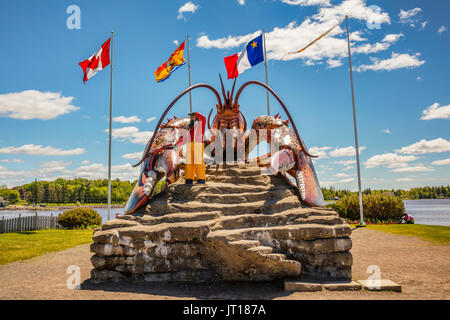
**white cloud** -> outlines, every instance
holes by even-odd
[[[280,0],[284,3],[291,5],[310,6],[317,6],[315,5],[324,6],[329,6],[330,4],[330,0]],[[242,0],[237,0],[240,1],[244,1]]]
[[[243,5],[245,5],[245,0],[237,0],[238,4]]]
[[[420,140],[420,141],[409,146],[404,147],[396,151],[400,153],[407,154],[420,154],[435,153],[439,153],[443,152],[450,151],[450,142],[442,138],[436,138],[438,139],[428,141],[424,139]]]
[[[190,1],[189,1],[186,3],[178,9],[178,14],[177,19],[185,19],[183,15],[183,14],[187,12],[194,13],[200,8],[198,7],[200,6],[196,5]]]
[[[386,166],[389,168],[402,167],[406,167],[408,162],[414,161],[420,158],[416,156],[406,156],[398,155],[394,153],[385,153],[387,154],[376,155],[368,159],[364,164],[366,168],[374,168],[380,166]]]
[[[129,159],[133,159],[131,160],[137,159],[137,160],[141,159],[142,155],[142,152],[137,152],[133,153],[130,153],[122,155],[122,158]]]
[[[324,159],[328,157],[326,151],[332,148],[330,147],[311,147],[313,148],[309,148],[309,150],[308,150],[310,154],[318,156],[318,159]]]
[[[418,21],[417,14],[418,14],[423,10],[420,8],[413,8],[415,9],[407,10],[402,10],[401,8],[399,15],[400,23],[405,24],[413,24],[417,22]]]
[[[38,167],[30,170],[22,171],[9,170],[0,166],[0,178],[11,178],[9,177],[18,178],[28,178],[32,177],[41,180],[54,180],[56,177],[53,175],[57,173],[59,178],[63,174],[70,174],[72,171],[67,170],[67,166],[71,164],[71,162],[59,161],[52,161],[40,163]],[[8,183],[10,185],[16,182],[21,182],[17,179],[15,180],[9,180]]]
[[[25,171],[20,171],[10,170],[4,167],[0,166],[0,178],[8,178],[12,177],[14,178],[23,177],[27,175],[27,172]]]
[[[262,32],[258,31],[253,33],[241,36],[230,36],[214,40],[210,40],[208,36],[204,35],[200,36],[197,40],[197,46],[203,48],[209,49],[211,48],[224,49],[228,49],[240,46],[248,42]],[[267,39],[267,32],[266,37]]]
[[[131,123],[141,122],[141,120],[138,116],[134,115],[133,116],[127,117],[123,116],[115,117],[112,118],[112,121],[115,122],[126,124]]]
[[[22,163],[25,161],[18,159],[3,159],[5,160],[0,160],[0,162],[7,163]]]
[[[121,141],[128,141],[134,144],[145,144],[149,141],[153,134],[153,131],[139,131],[138,127],[130,126],[129,127],[125,127],[112,130],[112,137],[113,139],[117,139]],[[106,129],[105,132],[109,132],[109,129]]]
[[[410,182],[414,180],[410,178],[400,178],[395,181],[402,182]]]
[[[332,157],[344,157],[355,156],[356,152],[355,147],[351,146],[347,147],[341,148],[336,148],[336,149],[329,152],[329,155]],[[367,148],[364,146],[360,147],[359,148],[359,153],[360,153]]]
[[[88,166],[81,166],[72,173],[74,177],[84,178],[89,179],[106,179],[108,172],[108,168],[104,165],[99,163],[95,163]],[[120,165],[112,165],[111,170],[112,179],[129,180],[134,180],[138,178],[140,168],[133,168],[131,164],[128,163]]]
[[[84,160],[80,163],[83,165],[87,165],[90,164],[90,161],[86,160]]]
[[[179,41],[177,40],[173,40],[173,42],[175,45],[179,45]]]
[[[46,168],[63,167],[67,167],[67,166],[72,164],[72,162],[70,161],[47,161],[49,162],[44,162],[39,165],[42,168]]]
[[[422,115],[421,120],[444,119],[446,119],[450,118],[450,104],[446,106],[439,107],[439,103],[434,103],[434,104],[430,106],[426,109],[422,111]]]
[[[346,166],[353,165],[351,164],[356,164],[356,160],[341,160],[337,161],[334,161],[330,163],[333,164],[340,164]]]
[[[425,21],[421,23],[421,28],[424,29],[425,29],[425,28],[428,23],[428,21]]]
[[[363,32],[358,30],[359,31],[351,32],[350,35],[350,40],[352,41],[361,42],[366,41],[369,39],[362,37]]]
[[[449,29],[445,26],[441,26],[438,30],[437,32],[440,34],[441,34]]]
[[[347,174],[343,173],[340,173],[333,175],[338,178],[347,178],[350,176]]]
[[[67,156],[78,155],[82,154],[86,152],[84,148],[79,148],[68,150],[64,150],[57,148],[49,146],[44,147],[41,145],[36,145],[30,144],[28,145],[24,145],[20,147],[15,147],[11,146],[2,148],[0,148],[0,154],[22,154],[44,156]]]
[[[387,134],[391,134],[391,130],[389,129],[382,129],[382,132]]]
[[[450,165],[450,158],[446,159],[445,159],[432,162],[433,165]]]
[[[42,92],[34,90],[28,90],[17,93],[0,94],[0,116],[5,116],[14,119],[26,120],[35,119],[48,120],[56,118],[61,115],[79,110],[79,107],[72,105],[73,97],[65,97],[60,94],[62,93],[46,92]]]
[[[146,119],[147,124],[148,123],[153,121],[157,118],[155,117],[149,117],[151,118]]]
[[[402,33],[398,34],[388,34],[383,38],[382,42],[394,43],[396,42],[403,37],[404,37],[404,34]]]
[[[295,20],[283,27],[276,27],[271,31],[266,33],[267,58],[271,60],[289,60],[300,59],[304,60],[306,65],[319,64],[326,60],[330,69],[343,65],[340,60],[347,57],[347,42],[344,29],[339,26],[315,44],[300,54],[286,54],[290,52],[294,52],[302,48],[334,26],[348,14],[350,18],[375,23],[390,23],[389,15],[367,6],[364,0],[344,0],[340,5],[319,8],[318,13],[298,24]],[[201,35],[197,40],[197,46],[208,49],[212,48],[225,49],[238,48],[261,33],[257,31],[249,34],[232,36],[231,35],[213,40],[209,39],[208,35]],[[353,52],[363,54],[377,52],[388,49],[394,42],[384,42],[354,46]],[[361,31],[356,31],[352,34],[352,42],[365,41]]]
[[[335,59],[337,60],[331,59],[329,59],[328,58],[327,63],[330,69],[331,68],[335,68],[343,65],[343,64],[342,60]]]
[[[373,64],[369,65],[362,65],[356,68],[356,71],[361,72],[368,70],[385,70],[389,71],[402,68],[413,68],[418,67],[424,64],[426,60],[419,60],[420,54],[419,52],[414,55],[404,54],[400,54],[393,52],[391,58],[386,59],[384,60],[380,60],[376,58],[371,58]]]
[[[426,167],[422,165],[418,166],[397,168],[391,171],[394,172],[426,172],[433,171],[434,169],[430,167]]]
[[[344,0],[338,5],[320,9],[318,14],[312,17],[320,21],[327,21],[334,20],[337,22],[342,20],[346,14],[350,18],[361,20],[377,24],[381,24],[386,23],[390,24],[390,19],[388,13],[382,12],[376,8],[367,5],[365,0]]]

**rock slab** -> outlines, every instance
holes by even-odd
[[[129,279],[156,282],[179,281],[204,282],[217,281],[257,281],[305,277],[333,281],[351,279],[352,256],[351,252],[351,227],[331,209],[308,207],[300,201],[297,189],[291,186],[284,177],[265,175],[257,165],[236,164],[207,166],[207,184],[185,185],[183,176],[163,192],[150,199],[146,206],[138,212],[106,222],[102,227],[94,232],[91,250],[94,254],[91,259],[94,268],[91,277],[94,282]]]
[[[402,292],[401,285],[400,285],[390,280],[385,279],[381,279],[379,280],[359,280],[356,282],[360,283],[363,288],[363,289],[371,291],[385,291]]]

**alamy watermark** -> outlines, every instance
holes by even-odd
[[[367,23],[367,28],[371,30],[374,29],[379,29],[381,28],[381,24],[379,22],[375,22],[370,16]],[[369,5],[371,6],[367,7],[376,13],[379,14],[381,13],[381,9],[379,6],[375,5]]]
[[[66,279],[66,285],[67,289],[72,290],[77,289],[78,291],[81,287],[80,282],[81,284],[81,271],[79,266],[77,265],[71,265],[67,268],[66,273],[71,275]]]
[[[79,6],[75,5],[71,5],[67,7],[66,12],[66,13],[70,15],[67,19],[66,21],[66,25],[69,30],[77,29],[81,29],[81,10]]]
[[[381,287],[381,268],[377,265],[371,265],[367,268],[366,272],[371,275],[369,276],[366,284],[369,289],[374,289],[379,290]]]

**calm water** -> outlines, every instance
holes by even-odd
[[[4,215],[5,219],[10,218],[17,217],[20,213],[22,217],[23,216],[34,216],[36,212],[35,210],[0,210],[0,220]],[[39,216],[49,216],[53,213],[53,216],[58,215],[62,213],[68,209],[63,210],[38,210],[37,212]],[[103,222],[108,221],[108,212],[107,208],[92,208],[99,213],[102,218]],[[111,218],[114,219],[117,213],[121,214],[125,213],[123,208],[111,208]]]
[[[404,200],[406,211],[409,215],[413,216],[416,224],[437,225],[450,226],[450,199],[425,199],[421,200]]]
[[[450,226],[450,199],[427,199],[423,200],[404,200],[406,212],[415,218],[415,223],[418,224],[435,225]],[[27,216],[36,214],[34,210],[6,211],[0,210],[0,219],[4,216],[7,218],[17,217],[19,213],[23,216]],[[107,208],[95,208],[102,218],[104,223],[107,221]],[[53,211],[38,211],[38,215],[46,215],[50,216],[52,212],[55,215],[59,215],[66,210],[55,210]],[[111,217],[114,219],[117,213],[123,214],[123,208],[111,208]]]

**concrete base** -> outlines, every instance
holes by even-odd
[[[361,284],[355,281],[346,281],[344,282],[337,282],[323,283],[323,287],[326,289],[330,291],[358,291],[362,289],[362,288]]]
[[[284,282],[285,286],[285,291],[308,292],[311,292],[322,291],[322,284],[317,282],[307,282],[291,280],[290,281],[286,281]]]
[[[356,281],[363,287],[363,289],[371,291],[386,291],[401,292],[401,286],[393,281],[383,279],[378,281],[372,280],[360,280]]]

